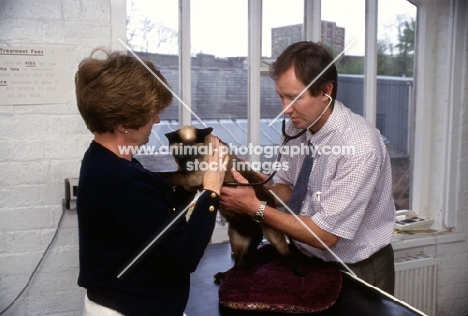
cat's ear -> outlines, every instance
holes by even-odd
[[[201,129],[197,129],[196,131],[197,135],[196,133],[197,142],[204,142],[205,137],[210,134],[213,130],[213,128],[209,127],[207,128]]]
[[[167,138],[169,142],[169,144],[176,143],[180,142],[181,140],[180,136],[177,130],[172,132],[166,133],[165,135]]]

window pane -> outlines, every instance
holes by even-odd
[[[191,27],[192,51],[195,54],[209,54],[219,58],[245,57],[247,55],[248,41],[247,0],[191,0]]]
[[[416,7],[405,0],[379,0],[378,16],[379,25],[378,34],[378,46],[377,117],[376,124],[386,141],[392,161],[393,184],[394,197],[397,210],[410,208],[410,182],[411,148],[412,114],[414,50]]]
[[[178,0],[155,1],[147,0],[127,0],[127,40],[130,47],[136,52],[152,53],[174,55],[178,55]]]
[[[260,108],[260,114],[261,118],[260,127],[260,139],[261,145],[271,147],[278,144],[280,140],[281,131],[282,117],[276,120],[275,119],[282,110],[281,102],[275,91],[274,81],[269,77],[268,70],[268,64],[272,62],[286,47],[295,42],[303,41],[304,0],[264,0],[262,10],[263,10],[262,23],[262,57],[264,61],[262,66],[261,87],[260,95],[261,99]],[[277,156],[268,154],[261,157],[262,161],[274,161]],[[269,169],[264,171],[268,173]],[[271,126],[268,125],[273,122]]]
[[[152,61],[166,79],[172,91],[179,95],[178,80],[179,74],[178,63],[178,0],[153,1],[151,0],[127,0],[127,43],[139,57]],[[158,148],[162,145],[167,145],[167,140],[163,134],[179,127],[178,126],[179,102],[174,98],[175,101],[160,115],[162,123],[154,125],[153,130],[148,145]]]
[[[234,1],[228,0],[191,0],[191,7],[192,74],[192,110],[208,125],[214,128],[214,132],[223,141],[234,146],[247,145],[247,125],[248,79],[246,59],[248,44],[248,11],[247,0]],[[192,119],[193,125],[202,126],[198,120]]]
[[[322,42],[328,45],[336,55],[342,52],[345,47],[348,47],[343,56],[363,56],[365,47],[365,0],[355,0],[351,1],[335,0],[327,0],[321,2],[322,25],[321,23]],[[339,70],[340,73],[350,73],[348,72]]]
[[[289,45],[302,40],[302,27],[304,19],[304,0],[264,0],[262,10],[263,10],[262,23],[262,57],[275,58]]]

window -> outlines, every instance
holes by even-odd
[[[127,41],[128,45],[139,57],[147,59],[153,62],[165,77],[171,89],[178,95],[180,95],[179,82],[179,62],[178,39],[179,35],[178,14],[178,0],[155,1],[137,0],[127,0]],[[150,144],[158,146],[162,144],[166,144],[166,140],[163,135],[171,130],[170,126],[175,125],[179,115],[178,106],[178,101],[174,98],[173,104],[164,111],[161,115],[161,120],[166,123],[153,126],[153,132],[150,137]]]
[[[240,146],[250,143],[265,145],[277,144],[280,136],[280,120],[271,126],[267,124],[280,113],[281,105],[274,91],[274,84],[267,74],[268,66],[286,46],[307,37],[304,31],[304,13],[309,3],[299,0],[278,1],[274,0],[253,1],[211,0],[171,0],[165,1],[127,0],[127,23],[129,44],[139,55],[150,59],[159,67],[176,95],[185,95],[185,106],[177,100],[161,117],[165,122],[156,126],[151,141],[160,145],[166,142],[159,137],[164,133],[177,128],[181,122],[181,112],[187,112],[187,106],[195,115],[190,115],[190,123],[200,126],[207,122],[224,141]],[[347,49],[338,61],[339,79],[338,99],[353,110],[374,122],[386,140],[392,159],[394,182],[394,193],[397,209],[410,209],[410,186],[413,120],[413,81],[414,37],[416,8],[404,0],[378,0],[378,9],[366,16],[366,2],[362,0],[353,1],[327,0],[320,3],[320,40],[328,45],[336,55]],[[374,40],[368,40],[366,47],[366,33],[372,34],[372,22],[379,26]],[[249,72],[249,65],[256,66],[257,58],[261,60],[258,76]],[[179,65],[190,64],[191,72],[180,70]],[[257,119],[254,124],[248,118],[259,114],[260,128]],[[249,39],[259,35],[258,43],[252,41],[249,48]],[[185,37],[188,33],[191,39],[187,48]],[[375,61],[375,76],[369,67]],[[377,53],[374,59],[371,46],[376,47]],[[258,56],[248,56],[253,52],[258,52]],[[319,24],[315,21],[313,33]],[[259,45],[258,51],[251,48]],[[368,1],[370,8],[374,1]],[[365,21],[370,23],[366,29]],[[178,10],[181,3],[182,12]]]
[[[270,78],[268,70],[268,65],[288,46],[292,43],[303,40],[304,0],[298,0],[289,1],[286,7],[283,1],[271,0],[264,0],[262,8],[262,60],[264,60],[263,68],[261,73],[260,108],[260,141],[261,145],[275,145],[279,143],[281,132],[282,119],[274,120],[282,110],[280,100],[275,91],[274,81]],[[262,157],[263,160],[274,161],[277,157]],[[268,125],[274,121],[273,125]]]
[[[377,120],[376,125],[385,138],[392,161],[393,191],[397,210],[410,209],[410,168],[412,159],[413,119],[414,114],[413,99],[413,79],[415,36],[416,7],[404,0],[387,1],[379,1],[378,14],[379,27],[377,37]]]
[[[247,50],[247,1],[213,0],[191,0],[190,4],[191,10],[191,32],[193,57],[191,70],[192,82],[192,109],[202,120],[210,120],[210,124],[214,127],[219,136],[227,142],[233,141],[239,131],[236,125],[236,119],[245,119],[247,115],[247,90],[248,86],[246,62]],[[209,18],[206,17],[209,11]]]

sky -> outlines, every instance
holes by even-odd
[[[247,56],[248,25],[247,20],[247,0],[191,0],[191,34],[192,52],[211,54],[221,57]],[[364,42],[365,0],[322,0],[322,20],[336,22],[337,26],[345,28],[345,47],[354,40],[355,41],[344,54],[360,56],[364,55]],[[262,43],[262,56],[269,56],[271,49],[271,28],[276,27],[303,23],[303,0],[263,0]],[[175,30],[178,30],[178,0],[128,0],[128,4],[133,1],[135,16],[146,16],[152,21]],[[402,14],[409,17],[416,18],[416,8],[406,0],[378,0],[379,19],[378,38],[396,42],[396,31],[397,15]],[[178,49],[175,42],[160,45],[157,49],[154,45],[147,46],[150,51],[162,53],[176,53]],[[127,12],[131,11],[128,5]]]

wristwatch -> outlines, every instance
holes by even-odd
[[[262,200],[258,210],[255,214],[252,215],[253,220],[258,223],[263,223],[264,221],[264,214],[267,202]]]

